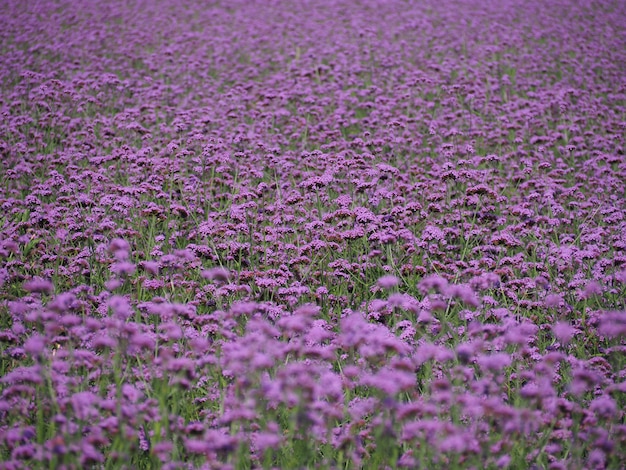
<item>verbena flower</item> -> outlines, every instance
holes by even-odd
[[[555,336],[561,344],[568,344],[578,331],[567,322],[557,322],[552,329]]]
[[[32,356],[36,357],[40,356],[43,352],[46,346],[46,340],[42,335],[36,334],[28,338],[24,345],[24,349],[26,353],[30,354]]]
[[[52,294],[54,290],[54,286],[50,281],[40,278],[34,278],[29,281],[25,282],[23,286],[26,291],[34,293]]]
[[[399,283],[399,279],[395,276],[391,275],[387,275],[382,277],[377,280],[377,284],[382,288],[386,289],[390,289],[397,286]]]

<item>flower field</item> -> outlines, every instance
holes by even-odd
[[[561,469],[624,469],[626,462],[626,3],[619,0],[423,0],[40,1],[0,0],[0,208],[0,470],[21,469]]]

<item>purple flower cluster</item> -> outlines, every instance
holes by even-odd
[[[220,1],[90,2],[6,0],[2,10],[0,88],[0,468],[475,468],[616,469],[626,467],[626,156],[626,6],[618,0],[543,2],[429,1]]]

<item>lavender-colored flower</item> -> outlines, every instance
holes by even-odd
[[[608,395],[605,394],[598,397],[591,401],[589,408],[597,415],[602,418],[609,418],[616,415],[617,409],[617,405],[614,399]]]
[[[162,335],[165,341],[175,341],[180,340],[183,336],[183,332],[181,328],[177,323],[173,322],[168,322],[161,324],[158,328]]]
[[[110,267],[111,272],[119,276],[126,276],[134,274],[136,270],[136,265],[127,261],[120,261],[114,264]]]
[[[510,468],[509,467],[509,465],[511,461],[511,456],[507,454],[499,457],[496,463],[497,468],[502,469]]]
[[[585,285],[583,293],[583,297],[585,298],[589,298],[595,295],[600,295],[602,292],[602,287],[600,283],[595,280],[591,280]]]
[[[28,339],[24,344],[24,351],[32,356],[37,357],[41,355],[44,350],[46,346],[46,341],[44,337],[38,334],[36,334],[28,338]]]
[[[258,432],[253,434],[252,441],[255,448],[262,452],[268,449],[277,449],[283,440],[283,438],[281,434],[274,432]]]
[[[126,298],[122,296],[112,296],[108,302],[109,307],[116,318],[124,321],[131,317],[134,313],[134,312],[130,304]]]
[[[228,282],[230,278],[230,272],[223,268],[219,267],[215,267],[210,269],[204,270],[201,272],[201,276],[205,279],[214,281],[224,283]]]
[[[80,447],[80,459],[81,465],[86,466],[95,464],[100,463],[104,461],[104,455],[94,446],[88,442],[83,442]]]
[[[557,322],[552,328],[553,333],[559,342],[563,344],[568,344],[577,332],[576,328],[572,327],[568,322]]]
[[[125,398],[129,400],[130,402],[135,403],[143,396],[143,393],[131,384],[123,384],[122,388],[122,392]]]
[[[546,307],[551,308],[555,308],[560,307],[563,301],[562,297],[560,295],[556,294],[549,294],[545,297],[544,302]]]
[[[79,392],[73,395],[70,399],[74,412],[79,420],[90,420],[99,415],[96,409],[96,405],[100,402],[100,397],[90,392]]]
[[[511,364],[511,356],[507,354],[503,353],[495,353],[497,354],[485,355],[481,355],[477,357],[477,361],[480,366],[484,369],[493,372],[498,373],[503,369]]]
[[[147,272],[155,276],[159,275],[159,263],[155,261],[144,261],[141,263],[141,267]]]
[[[411,370],[410,372],[397,370],[384,369],[373,374],[364,375],[361,379],[361,384],[376,388],[384,392],[388,395],[393,396],[404,390],[407,390],[415,386],[415,379],[414,374]]]
[[[433,289],[439,293],[446,292],[448,287],[448,281],[445,279],[437,275],[431,275],[421,280],[418,284],[418,289],[424,294],[428,293],[429,290]]]
[[[257,310],[258,306],[255,302],[236,302],[231,306],[230,310],[234,315],[239,316],[249,316],[253,314]]]
[[[395,276],[391,275],[387,275],[382,277],[377,280],[377,285],[384,289],[390,289],[397,286],[399,283],[399,279]]]
[[[626,336],[626,311],[609,311],[602,314],[600,318],[600,324],[597,331],[602,335],[611,338]]]
[[[587,468],[595,470],[598,470],[606,468],[606,454],[600,449],[593,449],[589,454],[587,461]]]
[[[104,285],[107,290],[109,291],[113,291],[117,289],[122,286],[122,282],[117,278],[112,278],[107,281],[106,281]]]
[[[115,238],[111,240],[108,249],[109,253],[113,254],[118,261],[125,261],[128,259],[130,251],[130,246],[127,241],[120,238]]]
[[[23,288],[29,292],[36,293],[48,294],[52,294],[54,290],[54,285],[50,281],[40,278],[34,278],[24,283]]]
[[[463,302],[472,307],[478,307],[480,303],[476,295],[473,290],[469,286],[465,285],[454,285],[448,287],[445,291],[446,295],[455,298],[459,298]]]
[[[1,383],[7,384],[32,383],[33,385],[37,385],[43,382],[42,372],[40,367],[37,365],[35,366],[23,367],[18,367],[5,374],[0,380]]]

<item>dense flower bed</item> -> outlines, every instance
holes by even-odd
[[[454,468],[617,469],[626,467],[626,156],[626,3],[619,1],[335,1],[172,1],[4,0],[0,33],[0,178],[0,468]]]

